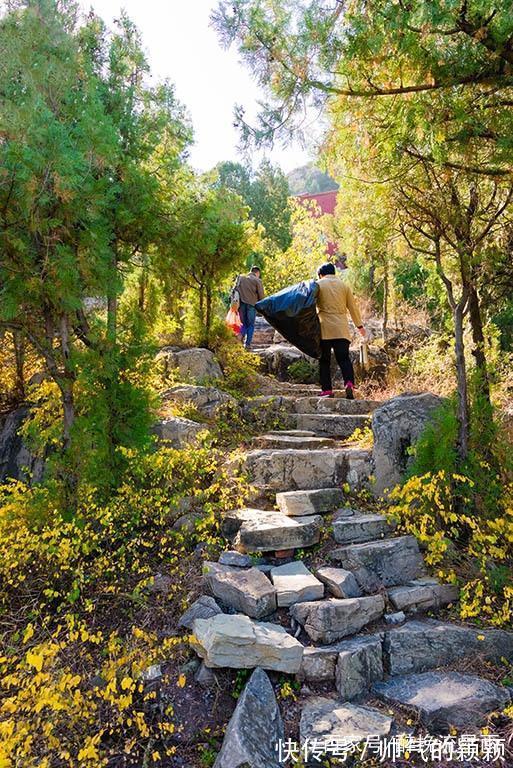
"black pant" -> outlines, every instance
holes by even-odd
[[[321,340],[321,355],[319,367],[321,387],[323,391],[328,391],[332,390],[331,366],[331,350],[334,350],[336,360],[341,370],[345,385],[350,382],[354,384],[354,369],[349,354],[349,350],[350,342],[346,338]]]

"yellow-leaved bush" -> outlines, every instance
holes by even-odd
[[[401,531],[415,535],[425,550],[425,559],[442,580],[460,585],[459,613],[461,618],[501,626],[511,625],[513,617],[513,485],[504,486],[502,505],[496,516],[482,516],[475,512],[474,482],[466,476],[440,471],[412,477],[391,492],[388,514],[398,525]]]
[[[143,673],[152,664],[164,661],[164,669],[175,669],[170,662],[187,654],[185,640],[175,623],[186,605],[192,577],[199,564],[194,550],[198,543],[211,557],[223,542],[219,532],[219,514],[242,503],[243,481],[222,469],[224,458],[214,450],[198,447],[179,451],[165,448],[147,456],[130,455],[129,473],[116,494],[104,505],[95,498],[94,488],[82,494],[75,519],[65,521],[52,504],[51,486],[31,489],[18,482],[2,487],[0,514],[0,673],[2,680],[0,699],[0,768],[65,766],[72,768],[109,765],[118,758],[125,765],[154,765],[175,752],[173,707],[155,705],[156,691],[146,684]],[[167,576],[165,593],[156,595],[151,588],[157,573]],[[193,528],[172,528],[185,512],[197,519]],[[167,680],[168,685],[183,685],[183,676],[175,678]]]

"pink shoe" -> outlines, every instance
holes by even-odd
[[[322,398],[333,398],[334,396],[334,394],[332,390],[321,391],[320,396]]]

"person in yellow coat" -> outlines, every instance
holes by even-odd
[[[327,263],[318,268],[319,286],[316,302],[321,331],[321,355],[319,367],[321,390],[321,397],[333,397],[331,370],[331,351],[334,351],[335,357],[343,376],[347,399],[354,399],[354,371],[349,352],[351,336],[347,316],[348,312],[360,334],[365,338],[366,334],[359,309],[356,303],[350,287],[337,276],[334,264]]]

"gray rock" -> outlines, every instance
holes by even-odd
[[[367,482],[371,471],[371,452],[357,449],[343,449],[295,450],[291,449],[250,451],[246,456],[245,469],[251,479],[252,484],[259,490],[269,490],[279,492],[294,490],[309,490],[321,487],[338,487],[346,481],[352,489],[358,489]]]
[[[295,561],[287,564],[275,567],[271,571],[271,579],[276,589],[278,607],[288,607],[296,603],[321,599],[324,597],[324,586],[308,569],[302,561]]]
[[[398,610],[411,611],[432,609],[441,607],[457,601],[459,596],[459,590],[454,585],[433,583],[435,584],[424,583],[422,579],[418,583],[412,582],[408,585],[393,587],[388,590],[388,596],[393,606]]]
[[[192,381],[200,383],[206,380],[219,379],[223,378],[223,372],[213,353],[209,350],[204,348],[193,348],[178,350],[173,347],[164,347],[157,355],[157,359],[167,373],[173,369],[177,369],[178,374],[183,381]]]
[[[360,584],[365,583],[369,573],[386,586],[398,585],[412,580],[421,575],[424,569],[423,559],[420,553],[417,540],[414,536],[407,535],[391,539],[351,545],[332,550],[330,554],[330,558],[340,563],[346,569],[352,571]]]
[[[228,566],[244,568],[251,567],[253,563],[252,559],[249,555],[240,553],[233,550],[229,550],[222,553],[219,558],[219,563]]]
[[[180,516],[172,525],[172,530],[178,531],[183,530],[187,532],[191,533],[195,530],[197,522],[202,519],[202,515],[197,512],[190,512]]]
[[[277,605],[277,591],[266,576],[255,568],[244,569],[206,562],[203,568],[204,580],[210,592],[225,605],[252,618],[261,618],[275,612]]]
[[[328,398],[323,398],[310,396],[296,398],[294,402],[295,412],[303,414],[314,414],[333,413],[351,415],[368,415],[383,403],[381,401],[357,400],[348,400],[344,397]]]
[[[338,655],[335,678],[338,692],[342,700],[350,700],[360,696],[368,690],[373,682],[383,679],[382,642],[380,636],[368,636],[346,641]]]
[[[384,612],[384,598],[380,595],[346,599],[338,599],[334,598],[316,602],[299,603],[292,606],[289,613],[302,625],[310,638],[316,642],[329,643],[358,632],[366,625],[380,618]]]
[[[201,685],[205,687],[210,687],[217,684],[217,677],[214,671],[206,666],[202,661],[194,676],[195,681]]]
[[[322,516],[308,516],[297,518],[288,517],[279,512],[253,509],[243,509],[226,516],[223,525],[223,531],[232,531],[224,535],[232,535],[234,544],[237,548],[248,552],[269,551],[308,547],[315,544],[319,541],[322,524]],[[238,529],[233,533],[238,523]]]
[[[293,491],[278,493],[276,495],[276,502],[280,511],[287,516],[300,516],[327,513],[336,510],[344,501],[344,492],[339,488],[324,488],[326,489]]]
[[[393,532],[395,526],[390,523],[385,516],[377,514],[356,515],[348,518],[345,514],[336,517],[333,523],[333,537],[337,543],[343,544],[358,543],[379,539]]]
[[[290,379],[290,375],[288,370],[290,365],[302,360],[309,361],[315,366],[315,361],[296,348],[286,343],[280,343],[274,344],[264,349],[259,349],[255,350],[261,359],[264,370],[274,375],[281,381],[285,381]]]
[[[261,669],[256,668],[239,699],[226,731],[222,747],[214,764],[214,768],[281,768],[278,759],[277,744],[284,740],[284,728],[275,695],[267,674]]]
[[[265,449],[303,449],[314,450],[331,447],[336,447],[336,442],[330,438],[315,436],[303,436],[287,434],[265,434],[257,437],[252,441],[257,447]]]
[[[196,600],[185,612],[179,619],[178,626],[192,629],[193,621],[198,618],[207,619],[222,613],[221,609],[213,598],[209,596],[203,595]]]
[[[344,640],[329,646],[305,646],[300,669],[296,677],[301,681],[313,682],[314,683],[334,682],[335,678],[335,672],[338,655],[343,646]]]
[[[196,619],[193,624],[193,635],[189,642],[208,667],[242,668],[247,669],[257,667],[294,674],[299,670],[303,653],[303,646],[294,638],[289,635],[283,627],[271,623],[254,621],[244,615],[233,615],[221,614],[208,619]]]
[[[312,414],[298,414],[296,418],[296,424],[298,429],[313,430],[317,434],[321,436],[342,439],[346,439],[350,437],[355,430],[363,428],[370,425],[370,415],[365,415],[351,414],[351,415],[332,413],[314,413]]]
[[[373,457],[375,482],[373,491],[378,495],[398,484],[402,478],[411,459],[408,449],[417,442],[426,425],[443,402],[439,397],[429,393],[422,394],[405,394],[391,399],[375,410],[372,417],[372,427],[374,438]]]
[[[391,625],[397,625],[402,623],[407,619],[403,611],[399,611],[394,613],[385,614],[384,619],[385,623]]]
[[[451,726],[467,731],[484,723],[488,714],[501,709],[511,700],[507,690],[481,678],[454,672],[426,672],[422,674],[393,677],[385,682],[378,682],[373,685],[373,693],[386,702],[412,707],[419,713],[421,723],[432,732],[437,733],[447,732]]]
[[[422,621],[410,621],[402,626],[385,632],[384,644],[385,664],[391,676],[424,671],[452,663],[466,657],[499,662],[503,658],[513,661],[513,633],[494,629],[485,630],[426,619]]]
[[[42,482],[47,458],[34,455],[20,433],[20,429],[30,416],[30,407],[25,405],[0,416],[0,482],[4,482],[7,478],[21,480],[31,485]]]
[[[300,740],[302,745],[309,744],[318,744],[322,747],[325,742],[338,742],[342,745],[348,747],[352,744],[359,744],[363,742],[369,737],[386,737],[391,731],[393,719],[373,708],[361,706],[346,702],[342,702],[326,697],[316,697],[307,701],[302,711],[300,723]],[[320,764],[315,759],[315,754],[310,752],[308,764]]]
[[[341,568],[327,567],[323,567],[317,570],[316,574],[320,581],[326,584],[329,591],[337,598],[349,598],[362,596],[362,592],[354,576],[351,572]]]
[[[173,387],[165,391],[162,395],[162,399],[165,403],[169,401],[182,404],[189,403],[201,414],[209,418],[214,417],[222,406],[229,403],[235,405],[237,402],[233,396],[228,393],[213,387],[207,387],[196,385],[181,384]]]
[[[164,443],[175,448],[181,448],[189,444],[197,443],[199,435],[205,432],[206,428],[205,425],[182,417],[168,417],[157,422],[153,427],[153,431],[160,443]]]

